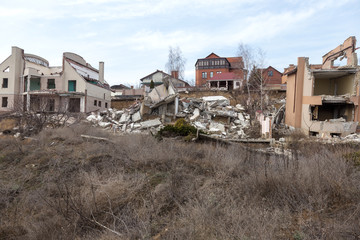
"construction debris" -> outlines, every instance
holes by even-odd
[[[104,128],[110,129],[114,132],[124,133],[141,132],[155,132],[161,129],[167,123],[173,122],[177,119],[183,118],[193,126],[198,129],[215,137],[230,139],[235,139],[248,138],[244,130],[250,126],[250,117],[245,111],[244,107],[238,104],[234,107],[230,105],[230,101],[226,98],[222,96],[214,96],[199,98],[184,98],[180,99],[169,82],[168,87],[161,85],[157,87],[145,98],[143,102],[137,102],[130,107],[122,110],[110,109],[104,112],[98,113],[94,113],[87,117],[87,121]]]

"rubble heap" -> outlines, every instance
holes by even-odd
[[[131,107],[122,110],[110,109],[104,112],[98,113],[93,113],[86,119],[96,125],[109,129],[115,132],[126,133],[138,133],[150,131],[154,133],[160,130],[166,124],[175,121],[176,119],[183,118],[193,126],[200,130],[218,138],[230,138],[235,139],[247,137],[243,130],[250,126],[250,116],[246,113],[244,108],[239,104],[235,106],[230,106],[229,100],[222,96],[214,96],[198,98],[183,98],[179,99],[177,94],[172,94],[163,98],[158,98],[156,103],[150,99],[134,103]]]

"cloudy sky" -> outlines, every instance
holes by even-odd
[[[236,56],[239,43],[248,44],[255,48],[259,47],[266,52],[266,65],[271,65],[281,71],[290,63],[296,63],[298,56],[310,57],[310,63],[321,63],[321,56],[343,42],[348,36],[356,36],[360,41],[360,0],[200,0],[53,0],[14,0],[4,2],[0,6],[1,35],[0,42],[0,62],[11,54],[11,46],[17,46],[24,49],[26,53],[38,55],[48,60],[52,66],[61,66],[62,52],[74,52],[84,57],[86,61],[98,69],[98,61],[105,61],[105,78],[110,85],[119,84],[139,85],[139,79],[159,69],[164,71],[168,56],[169,46],[180,47],[187,61],[185,69],[185,79],[190,81],[195,78],[194,65],[197,59],[205,57],[212,52],[224,57]]]

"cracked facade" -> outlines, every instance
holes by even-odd
[[[23,49],[16,47],[12,47],[12,54],[0,64],[0,79],[1,83],[0,92],[0,111],[9,111],[20,108],[25,110],[54,112],[59,111],[82,112],[89,112],[99,110],[104,110],[110,106],[111,98],[111,91],[109,86],[104,79],[104,62],[99,62],[99,71],[89,64],[80,56],[76,54],[68,52],[63,53],[63,57],[62,66],[49,66],[49,62],[44,58],[31,54],[26,54]]]
[[[350,37],[340,45],[323,56],[323,60],[322,64],[310,65],[308,57],[299,57],[297,66],[291,65],[285,69],[282,81],[287,84],[286,105],[286,114],[285,121],[286,125],[299,129],[310,135],[331,136],[344,136],[356,132],[360,115],[359,111],[360,95],[359,87],[360,75],[356,50],[356,37]],[[335,60],[346,59],[346,65],[342,66],[335,66]]]

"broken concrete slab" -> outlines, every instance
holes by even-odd
[[[162,125],[162,121],[161,123],[160,118],[156,118],[156,119],[144,121],[139,123],[141,124],[141,129],[155,127]]]
[[[200,110],[197,108],[196,108],[193,113],[193,116],[190,117],[190,121],[194,121],[199,118],[200,114]]]
[[[221,132],[225,132],[225,125],[224,125],[220,123],[214,122],[210,122],[209,129],[210,132],[216,132],[220,131]]]
[[[236,110],[237,109],[241,111],[244,111],[246,109],[240,104],[236,104],[235,108],[236,106]]]
[[[120,120],[118,121],[122,124],[125,123],[129,121],[131,116],[126,112],[124,112],[121,116]]]
[[[131,118],[133,122],[137,122],[141,120],[141,118],[140,111],[137,111],[137,112],[133,114]]]
[[[194,122],[194,124],[193,124],[196,128],[204,130],[206,129],[206,125],[202,123],[197,121],[198,122]]]

